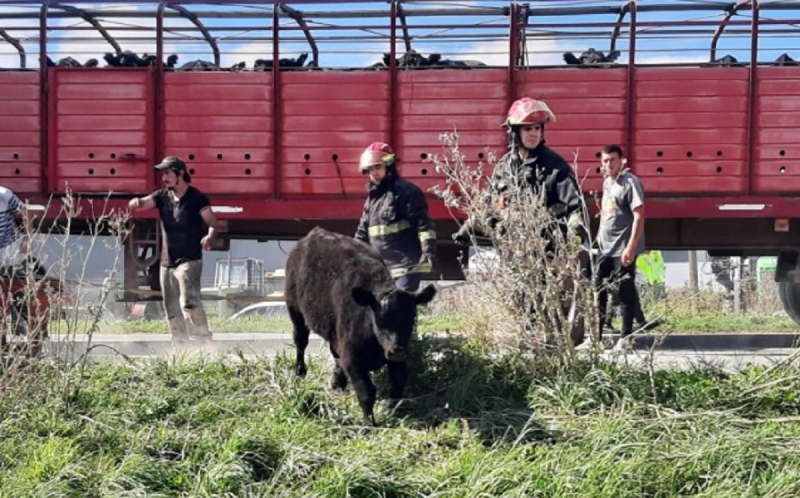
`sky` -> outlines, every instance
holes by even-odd
[[[481,13],[487,7],[499,8],[510,5],[511,0],[457,1],[405,0],[413,49],[423,54],[442,53],[445,58],[480,61],[493,66],[507,66],[508,19],[502,15]],[[373,1],[324,4],[291,2],[295,9],[309,13],[328,13],[320,16],[309,15],[309,24],[321,52],[320,65],[324,67],[365,67],[381,60],[382,54],[389,51],[388,3]],[[650,24],[637,30],[637,64],[694,63],[708,60],[713,31],[723,18],[722,3],[714,0],[639,0],[640,9],[667,4],[713,5],[709,11],[639,12],[637,21]],[[570,51],[578,55],[589,47],[607,51],[616,13],[598,15],[533,16],[527,30],[528,65],[563,65],[562,53]],[[251,68],[254,59],[271,57],[270,28],[272,21],[266,15],[273,8],[262,3],[236,7],[237,11],[266,14],[249,20],[200,16],[203,23],[212,28],[222,51],[222,66],[245,60]],[[99,22],[111,31],[124,50],[155,53],[155,2],[96,2],[91,4],[63,2],[67,4],[96,11]],[[79,19],[51,18],[48,49],[53,60],[70,55],[82,62],[91,57],[102,60],[102,55],[113,50],[87,23]],[[28,54],[28,68],[38,68],[38,19],[3,19],[10,12],[37,13],[40,6],[35,2],[0,1],[0,25],[9,35],[22,40]],[[170,18],[164,22],[168,31],[165,54],[178,53],[181,64],[197,59],[212,60],[212,50],[188,19]],[[788,31],[783,35],[762,36],[759,60],[770,61],[785,51],[800,59],[796,43],[796,23],[768,27]],[[741,60],[749,60],[749,26],[731,26],[720,39],[717,56],[732,54]],[[281,19],[281,57],[294,57],[303,52],[310,52],[308,44],[293,19]],[[623,2],[603,0],[540,0],[531,4],[533,8],[621,6]],[[19,56],[11,45],[0,40],[0,67],[19,68]],[[760,13],[763,19],[800,19],[800,10],[765,10]],[[231,7],[191,2],[184,5],[190,10],[203,13],[231,11]],[[616,47],[624,53],[619,62],[627,62],[628,30],[625,25]],[[655,24],[676,21],[707,22],[702,26],[659,26]],[[456,9],[466,15],[444,17],[436,15],[441,9]],[[134,11],[141,17],[116,18],[111,15],[121,10]],[[751,19],[750,11],[741,11],[734,19],[747,22]],[[369,17],[366,13],[384,13],[379,17]],[[764,0],[761,5],[768,6],[777,2]],[[404,52],[404,44],[399,41],[398,52]],[[794,0],[789,3],[800,7],[800,2]]]

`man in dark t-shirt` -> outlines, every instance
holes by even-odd
[[[184,162],[179,157],[169,156],[154,167],[161,173],[164,187],[145,197],[132,199],[129,204],[130,210],[158,209],[161,221],[162,241],[160,280],[165,308],[173,341],[177,343],[195,339],[209,341],[212,337],[200,297],[202,266],[202,250],[209,250],[216,232],[217,222],[207,196],[190,185],[191,179]]]

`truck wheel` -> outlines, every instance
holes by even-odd
[[[790,318],[800,326],[800,283],[792,282],[779,282],[779,295],[784,309]]]

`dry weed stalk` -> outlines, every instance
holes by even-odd
[[[517,184],[508,185],[503,195],[498,192],[497,182],[490,181],[490,175],[498,161],[495,154],[489,152],[486,160],[471,166],[460,151],[457,132],[441,135],[446,153],[431,159],[437,171],[445,177],[445,184],[433,189],[450,210],[468,217],[461,230],[469,236],[471,246],[493,246],[496,257],[466,273],[474,300],[472,314],[482,310],[490,312],[486,334],[495,344],[526,350],[538,350],[545,346],[563,351],[569,349],[571,331],[583,321],[587,331],[594,326],[595,308],[592,288],[577,258],[581,248],[579,237],[563,236],[559,221],[546,207],[542,196],[533,192],[524,179],[506,180]]]
[[[39,212],[28,207],[27,214],[30,218],[31,236],[28,254],[10,254],[6,264],[0,267],[0,290],[0,327],[6,342],[0,367],[0,387],[16,378],[22,367],[43,356],[47,337],[57,340],[58,351],[50,351],[63,359],[74,358],[76,334],[85,334],[89,343],[103,316],[105,306],[117,280],[117,270],[124,246],[123,242],[129,231],[129,217],[127,211],[119,212],[109,209],[106,198],[99,212],[83,213],[81,200],[69,190],[61,200],[60,208],[52,223],[39,215],[56,209],[52,200]],[[86,278],[87,271],[92,268],[97,246],[102,243],[115,257],[99,290],[94,286],[91,299],[87,290],[91,285]],[[74,243],[76,239],[74,222],[79,217],[88,218],[82,234],[87,246],[86,250],[77,250]],[[59,249],[54,261],[48,261],[47,248],[53,240]],[[70,268],[77,267],[80,275],[77,279],[70,279]],[[112,235],[108,241],[102,242],[102,235]],[[78,316],[84,309],[86,316]]]

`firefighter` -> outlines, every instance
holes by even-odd
[[[433,223],[429,216],[427,202],[423,193],[416,185],[400,178],[397,170],[395,153],[387,143],[374,142],[363,151],[359,164],[360,172],[370,178],[367,187],[368,194],[354,238],[369,244],[379,252],[389,267],[398,288],[413,292],[418,289],[423,274],[433,272],[436,259],[436,236]]]
[[[558,229],[563,236],[576,236],[580,238],[582,249],[576,254],[583,276],[588,278],[590,272],[588,223],[582,194],[573,169],[564,159],[545,144],[544,133],[545,125],[555,121],[555,115],[543,101],[525,97],[514,102],[509,109],[503,125],[508,133],[509,150],[498,162],[488,185],[501,196],[498,208],[502,209],[507,201],[503,199],[502,194],[516,188],[530,188],[534,193],[541,195],[546,208],[557,222]],[[452,237],[457,243],[468,243],[474,225],[468,221]],[[583,320],[575,319],[571,335],[574,345],[584,340]],[[566,304],[573,282],[565,280],[563,287]],[[555,241],[556,233],[543,233],[550,240]],[[578,310],[574,309],[568,313],[574,317]]]
[[[545,206],[560,223],[563,234],[572,233],[580,237],[588,250],[589,235],[587,230],[586,215],[582,195],[574,171],[564,159],[545,144],[544,135],[545,124],[555,122],[555,116],[545,102],[526,97],[514,102],[508,111],[507,118],[503,124],[508,133],[509,143],[509,150],[498,162],[490,182],[490,187],[500,194],[512,187],[528,186],[535,192],[543,194]],[[469,242],[469,232],[472,228],[468,222],[452,238],[458,242]]]

